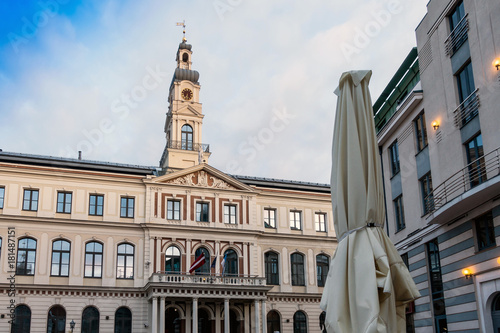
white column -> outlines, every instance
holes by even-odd
[[[220,332],[221,330],[221,324],[220,307],[221,309],[220,303],[217,302],[215,305],[215,311],[216,309],[215,316],[215,332]]]
[[[254,302],[255,320],[254,327],[255,325],[255,333],[259,333],[260,331],[260,317],[259,304],[259,300],[255,300]]]
[[[192,309],[192,331],[196,333],[197,331],[198,333],[198,300],[197,298],[193,298]]]
[[[262,332],[265,333],[267,332],[267,324],[266,301],[264,300],[261,301],[262,319]]]
[[[224,333],[230,333],[230,327],[229,323],[230,319],[229,312],[229,299],[224,299]]]
[[[159,316],[158,316],[160,321],[159,324],[160,331],[161,333],[165,332],[165,297],[160,297],[160,311]]]
[[[153,297],[152,300],[152,316],[151,331],[152,333],[156,333],[158,332],[157,327],[158,315],[157,317],[158,306],[157,301],[157,297]]]

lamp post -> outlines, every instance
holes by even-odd
[[[71,333],[73,333],[73,331],[75,327],[75,322],[72,320],[70,323]]]

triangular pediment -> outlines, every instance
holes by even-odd
[[[177,110],[176,113],[177,115],[192,116],[200,117],[204,117],[204,115],[200,112],[198,111],[190,105],[187,105]]]
[[[156,183],[179,185],[194,187],[231,190],[248,191],[254,192],[253,188],[220,171],[204,163],[199,165],[188,168],[161,176],[152,180]]]

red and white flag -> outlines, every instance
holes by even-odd
[[[205,264],[206,260],[204,253],[203,253],[199,256],[198,256],[192,265],[189,271],[189,273],[193,273],[192,272]]]

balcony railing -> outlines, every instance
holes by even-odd
[[[209,148],[209,144],[198,144],[186,141],[178,141],[170,140],[167,144],[167,148],[179,149],[184,150],[195,151],[199,151],[201,146],[202,151],[208,153],[210,152]]]
[[[467,34],[469,29],[469,25],[467,15],[465,15],[462,19],[456,26],[445,41],[445,49],[446,55],[450,57],[459,49],[461,45],[463,45],[468,38]]]
[[[447,179],[437,187],[426,197],[424,201],[426,204],[425,210],[428,214],[440,208],[450,201],[480,184],[500,174],[500,147],[493,151],[475,160],[459,171]]]
[[[178,284],[193,284],[231,286],[266,286],[266,279],[262,277],[247,275],[236,275],[232,276],[226,275],[215,275],[211,274],[201,275],[195,275],[182,272],[177,274],[169,272],[157,272],[152,275],[150,279],[151,282]]]
[[[480,101],[478,91],[477,89],[469,95],[454,111],[454,123],[456,127],[460,128],[467,124],[471,120],[477,115],[478,115],[478,111],[480,106]]]

